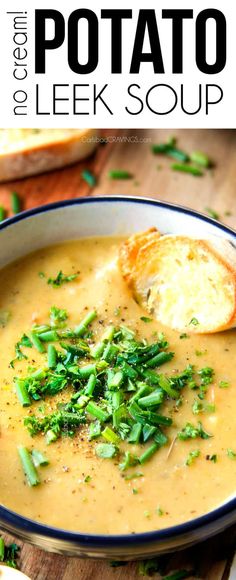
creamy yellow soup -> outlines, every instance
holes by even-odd
[[[1,401],[0,406],[0,496],[1,504],[23,515],[39,522],[75,531],[111,534],[135,533],[168,527],[189,520],[214,509],[234,494],[236,482],[236,460],[232,452],[236,452],[235,401],[235,372],[236,332],[231,331],[216,335],[183,337],[161,326],[157,321],[146,322],[140,318],[148,315],[134,300],[119,271],[117,256],[121,238],[95,238],[68,242],[41,250],[8,266],[0,272],[0,310],[11,314],[5,326],[0,328],[1,353],[0,376]],[[214,382],[209,385],[205,400],[211,404],[210,411],[193,414],[192,405],[197,396],[196,392],[187,387],[182,390],[183,404],[176,407],[174,401],[166,403],[165,414],[172,417],[174,423],[167,431],[168,443],[157,451],[150,460],[125,472],[118,468],[119,459],[101,459],[95,455],[96,441],[88,442],[86,426],[77,430],[73,438],[63,437],[47,446],[44,435],[40,434],[32,438],[23,424],[23,419],[32,413],[41,416],[56,409],[58,402],[68,402],[71,396],[71,389],[66,389],[59,395],[32,403],[32,407],[22,408],[17,398],[13,380],[16,375],[24,377],[30,364],[36,368],[46,364],[46,356],[33,349],[27,349],[28,360],[16,361],[14,370],[8,364],[14,357],[14,346],[23,334],[29,332],[33,324],[42,324],[49,321],[49,311],[52,305],[68,310],[68,326],[72,327],[80,322],[89,310],[96,308],[99,317],[90,325],[95,333],[93,341],[97,342],[108,324],[124,324],[136,331],[139,337],[153,341],[156,332],[164,332],[175,357],[160,368],[163,373],[181,372],[190,363],[196,366],[196,370],[208,366],[215,370]],[[30,451],[35,448],[44,452],[50,462],[49,466],[39,468],[41,484],[36,487],[28,486],[16,449],[21,444]],[[196,425],[199,420],[212,437],[206,440],[199,438],[182,441],[175,437],[187,422]],[[56,276],[60,269],[66,274],[79,273],[77,278],[55,289],[47,283],[47,278]],[[149,443],[140,445],[122,443],[124,448],[139,456]],[[190,452],[198,450],[199,454],[190,465],[185,464]],[[143,475],[131,479],[126,477],[127,473]],[[39,272],[44,272],[46,277],[40,277]]]

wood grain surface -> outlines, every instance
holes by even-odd
[[[0,205],[4,205],[11,216],[10,195],[12,191],[17,191],[21,199],[22,209],[28,209],[39,205],[64,199],[85,196],[108,195],[121,195],[149,196],[159,199],[184,205],[206,213],[206,207],[215,210],[222,221],[236,228],[236,130],[175,130],[174,135],[178,140],[179,147],[187,151],[202,150],[212,158],[213,168],[200,177],[176,173],[171,170],[171,160],[151,154],[151,144],[166,140],[174,134],[169,130],[154,130],[111,130],[102,133],[109,142],[105,145],[99,145],[97,151],[89,160],[67,168],[39,176],[0,185]],[[109,563],[69,558],[47,553],[17,541],[21,547],[20,568],[33,580],[124,580],[134,580],[140,578],[137,563],[130,563],[123,567],[112,568]],[[228,580],[236,542],[236,528],[234,527],[215,538],[204,542],[190,549],[166,557],[164,574],[183,568],[196,570],[196,577],[201,580]],[[112,181],[109,177],[110,169],[126,169],[132,174],[132,178],[124,181]],[[90,169],[96,177],[97,185],[91,189],[82,179],[81,172],[84,168]],[[229,580],[236,580],[236,576],[231,575]],[[156,573],[156,580],[162,577]],[[6,541],[13,540],[6,536]]]

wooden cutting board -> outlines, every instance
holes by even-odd
[[[108,144],[99,146],[94,156],[87,161],[62,170],[0,186],[0,205],[5,205],[10,216],[10,192],[17,191],[21,199],[22,209],[28,209],[39,205],[64,199],[85,196],[108,195],[124,195],[147,196],[184,205],[203,212],[210,208],[216,211],[222,221],[236,228],[236,132],[232,130],[175,130],[174,136],[178,138],[178,146],[188,151],[201,150],[209,154],[215,166],[202,177],[198,177],[177,173],[171,170],[171,160],[151,154],[151,144],[167,140],[173,133],[168,130],[111,130],[102,134],[107,136]],[[124,580],[132,580],[140,578],[137,563],[130,563],[124,567],[112,568],[109,563],[69,558],[47,553],[25,544],[16,541],[21,547],[20,568],[33,580]],[[228,580],[234,551],[236,546],[236,526],[221,535],[185,551],[167,557],[166,573],[182,568],[197,569],[197,578],[207,580]],[[126,169],[134,176],[130,180],[120,181],[111,181],[107,173],[112,169]],[[90,169],[96,177],[97,185],[91,189],[82,179],[81,172],[84,168]],[[229,579],[234,580],[234,572]],[[7,541],[13,540],[7,536]]]

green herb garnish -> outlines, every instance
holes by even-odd
[[[60,270],[55,278],[48,278],[47,283],[53,287],[53,288],[57,288],[64,284],[64,283],[68,283],[74,280],[78,277],[78,274],[64,275],[62,271]]]
[[[233,449],[229,448],[227,450],[227,456],[231,459],[235,459],[236,457],[236,452],[233,451]]]
[[[209,216],[218,221],[220,220],[220,217],[218,213],[213,209],[209,207],[206,207],[205,210],[208,214]]]
[[[199,449],[190,451],[185,463],[188,466],[192,465],[192,464],[195,460],[197,458],[200,456],[200,450]]]
[[[205,431],[202,426],[202,423],[199,421],[196,427],[190,423],[187,423],[183,429],[177,434],[178,439],[184,441],[190,439],[200,438],[205,439],[212,437],[212,435]]]

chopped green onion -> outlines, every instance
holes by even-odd
[[[109,459],[114,457],[117,453],[117,448],[111,443],[99,443],[101,444],[97,444],[95,450],[97,456],[104,459]]]
[[[120,438],[111,428],[107,427],[101,433],[104,438],[108,441],[116,445],[117,444],[120,442]]]
[[[162,403],[164,398],[163,391],[162,389],[158,389],[146,396],[142,397],[138,399],[138,404],[142,407],[148,407],[158,405]]]
[[[6,211],[4,207],[2,206],[0,206],[0,222],[4,221],[5,217],[6,217]]]
[[[31,401],[27,390],[25,384],[24,380],[17,379],[15,384],[16,388],[17,398],[18,396],[19,401],[23,407],[27,407],[31,405]]]
[[[94,421],[90,423],[89,428],[89,440],[95,439],[101,435],[101,425],[99,421]]]
[[[81,378],[90,378],[88,377],[92,374],[96,374],[96,365],[94,364],[90,364],[79,368],[79,374]]]
[[[164,144],[154,144],[152,147],[152,152],[155,154],[166,154],[166,155],[179,161],[186,162],[189,160],[189,155],[183,151],[177,148],[172,144],[168,143]]]
[[[51,429],[49,429],[46,433],[46,442],[47,444],[51,444],[51,443],[56,441],[58,437],[56,433]]]
[[[95,186],[96,184],[96,179],[94,175],[90,170],[86,169],[81,172],[81,176],[83,179],[91,188]]]
[[[150,367],[156,367],[160,366],[169,361],[173,358],[173,353],[171,352],[161,352],[149,360],[145,363],[145,366]]]
[[[194,570],[185,570],[185,569],[173,573],[169,575],[165,576],[162,577],[162,580],[183,580],[190,577],[195,576]]]
[[[194,176],[202,176],[203,174],[203,172],[199,169],[196,167],[192,165],[182,164],[172,164],[171,166],[172,170],[180,172],[191,174]]]
[[[142,424],[140,423],[135,423],[132,428],[128,438],[128,442],[131,443],[135,444],[139,443],[140,438],[142,430]]]
[[[45,347],[44,345],[39,338],[35,332],[33,332],[30,334],[30,338],[32,342],[34,347],[38,350],[38,352],[42,354],[43,353],[45,352]]]
[[[19,445],[18,450],[19,456],[21,461],[24,472],[27,478],[28,484],[31,486],[35,486],[39,484],[40,480],[29,451],[24,447]]]
[[[12,192],[11,195],[11,205],[12,211],[15,215],[16,214],[20,213],[21,209],[21,204],[19,196],[16,192]]]
[[[88,382],[85,389],[85,395],[92,396],[95,388],[96,386],[96,378],[95,374],[91,374],[89,377]]]
[[[203,167],[208,168],[212,165],[210,160],[208,156],[202,152],[200,151],[193,151],[190,156],[190,160],[198,165],[202,166]]]
[[[99,421],[104,422],[109,418],[109,414],[102,409],[97,405],[94,402],[90,401],[87,406],[86,409],[87,412],[91,415],[97,418]]]
[[[59,337],[58,336],[57,332],[54,330],[50,330],[45,332],[40,333],[39,337],[38,335],[37,335],[40,340],[44,342],[53,342],[57,341]]]
[[[74,332],[77,337],[83,336],[87,330],[87,328],[93,321],[97,316],[97,312],[94,310],[90,312],[89,312],[81,322],[75,329]]]
[[[3,562],[4,561],[5,549],[5,544],[3,538],[0,537],[0,562]]]
[[[151,437],[154,435],[157,429],[157,428],[148,424],[145,424],[142,429],[143,435],[143,439],[144,443]]]
[[[218,213],[213,209],[209,207],[206,207],[205,210],[208,214],[209,216],[218,221],[220,220],[220,217]]]
[[[155,454],[159,447],[157,443],[154,443],[150,446],[149,446],[139,458],[139,462],[142,464],[146,463],[151,457]]]
[[[55,345],[49,344],[48,347],[48,367],[51,368],[55,368],[55,367],[57,363],[57,352],[54,346]]]
[[[49,465],[49,461],[42,452],[38,451],[40,450],[33,449],[31,453],[31,454],[35,467],[41,466],[45,466]]]

